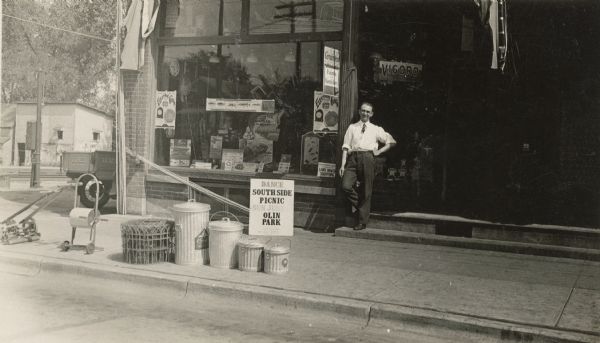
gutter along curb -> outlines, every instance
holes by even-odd
[[[0,252],[0,271],[33,277],[48,275],[57,276],[63,275],[93,278],[161,289],[161,295],[168,294],[175,297],[201,300],[210,295],[257,302],[263,304],[277,305],[292,309],[302,309],[327,312],[350,317],[363,321],[367,327],[370,323],[395,325],[426,330],[442,329],[515,342],[596,342],[600,341],[600,333],[558,329],[525,323],[513,322],[471,316],[464,314],[443,312],[438,310],[375,302],[323,294],[308,293],[303,291],[203,278],[171,273],[160,272],[139,268],[76,261],[65,259],[7,252]]]

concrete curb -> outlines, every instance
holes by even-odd
[[[425,329],[433,327],[468,334],[477,334],[509,342],[559,342],[563,343],[586,342],[592,343],[600,341],[600,333],[592,332],[582,332],[543,327],[522,323],[514,323],[486,318],[482,318],[393,304],[375,303],[363,300],[346,298],[320,294],[312,294],[300,291],[193,277],[112,265],[107,265],[56,258],[6,252],[0,252],[0,271],[35,277],[42,275],[63,275],[87,277],[110,281],[116,281],[160,289],[163,295],[166,290],[176,297],[202,300],[207,295],[211,295],[267,304],[279,305],[289,308],[329,312],[354,318],[363,321],[368,325],[379,321],[396,323],[401,326],[407,326]]]
[[[388,230],[382,229],[368,229],[355,232],[352,228],[342,227],[335,230],[335,235],[339,237],[355,238],[388,241],[417,244],[423,244],[489,251],[563,258],[569,258],[583,260],[600,261],[600,250],[557,246],[493,240],[474,238],[469,238],[445,236]]]

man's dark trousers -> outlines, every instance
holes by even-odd
[[[351,204],[358,210],[358,224],[367,224],[369,219],[371,204],[372,187],[374,178],[374,171],[375,159],[372,151],[355,151],[350,153],[347,159],[345,169],[342,180],[342,188]],[[360,184],[357,190],[355,186],[357,179]]]

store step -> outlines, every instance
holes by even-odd
[[[519,225],[498,223],[476,220],[472,220],[460,217],[439,215],[411,213],[394,215],[372,214],[369,224],[369,228],[445,236],[473,238],[502,241],[537,244],[589,249],[600,249],[600,229],[533,224],[527,225]]]
[[[489,239],[462,237],[456,237],[394,230],[378,229],[370,227],[364,230],[356,231],[348,227],[341,227],[335,230],[335,235],[339,237],[355,238],[418,244],[422,244],[491,251],[544,256],[600,261],[600,249],[590,249],[552,245],[507,241],[502,241]]]

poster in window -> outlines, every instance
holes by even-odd
[[[327,177],[331,178],[335,177],[336,165],[333,163],[327,163],[319,162],[318,165],[318,175],[316,176],[323,177]]]
[[[308,135],[304,137],[302,151],[303,160],[303,164],[308,165],[317,165],[319,158],[319,137],[314,135],[312,136]]]
[[[282,154],[278,166],[278,172],[281,173],[289,173],[291,161],[291,154]]]
[[[314,92],[313,132],[318,133],[326,133],[337,134],[339,117],[339,101],[338,97],[325,94],[319,91]]]
[[[244,167],[243,166],[243,157],[244,151],[237,149],[223,149],[222,154],[222,162],[221,162],[223,170],[231,171],[233,170],[242,171]]]
[[[260,135],[256,135],[254,139],[248,141],[244,150],[244,162],[249,162],[262,163],[266,164],[273,161],[273,141],[266,139]]]
[[[280,113],[274,113],[272,114],[261,114],[256,117],[252,131],[255,135],[259,135],[266,139],[273,141],[278,141],[280,131],[279,127],[280,121]]]
[[[324,93],[329,95],[336,96],[339,94],[339,86],[340,64],[340,50],[329,47],[324,47],[323,64],[323,89]]]
[[[176,104],[177,98],[176,91],[156,91],[156,101],[157,103],[155,117],[155,126],[158,128],[175,128],[176,110]]]
[[[170,166],[190,166],[191,146],[191,140],[187,139],[170,139]]]
[[[209,157],[212,159],[220,159],[221,157],[223,146],[223,137],[221,136],[211,136],[210,139],[210,146]]]

